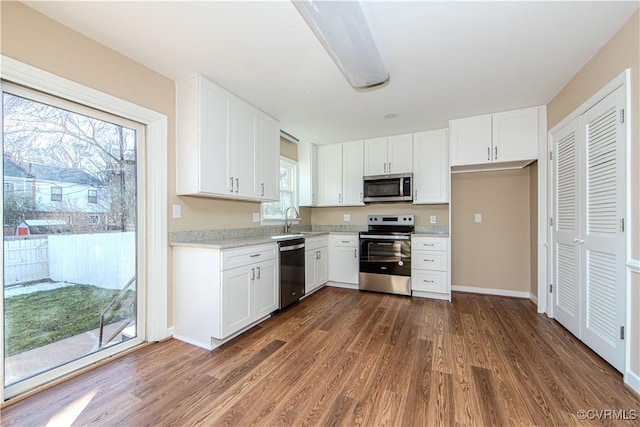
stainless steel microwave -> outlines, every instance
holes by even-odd
[[[396,174],[369,176],[364,177],[364,203],[381,202],[404,202],[413,200],[412,177],[410,172],[405,174]]]

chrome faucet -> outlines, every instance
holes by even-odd
[[[287,208],[285,212],[285,216],[284,233],[289,233],[292,224],[288,221],[288,214],[290,209],[294,209],[293,210],[296,216],[295,217],[299,219],[300,217],[299,213],[295,207],[291,206]]]

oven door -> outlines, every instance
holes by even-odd
[[[411,241],[409,235],[360,235],[360,273],[367,273],[382,274],[384,275],[411,276]]]

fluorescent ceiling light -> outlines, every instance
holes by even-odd
[[[359,89],[374,87],[386,83],[389,79],[389,75],[385,65],[382,60],[359,2],[354,1],[291,0],[346,78],[353,87]]]

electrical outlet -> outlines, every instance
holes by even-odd
[[[436,215],[431,215],[430,218],[430,224],[435,224],[437,223],[437,219]]]
[[[253,215],[253,222],[255,223],[260,222],[260,213],[254,212]]]
[[[172,207],[172,217],[175,218],[181,218],[181,205],[177,204],[174,204]]]
[[[343,221],[345,222],[349,222],[351,221],[351,217],[350,214],[344,214],[343,217]]]
[[[475,223],[481,223],[482,221],[482,214],[478,213],[476,213],[475,216]]]

